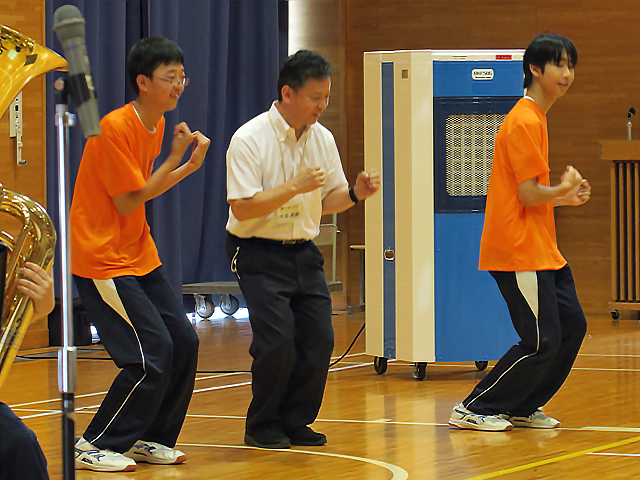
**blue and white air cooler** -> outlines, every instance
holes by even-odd
[[[382,174],[382,190],[365,202],[366,250],[366,352],[379,359],[397,359],[424,365],[428,362],[470,361],[483,362],[500,358],[518,339],[510,320],[506,305],[490,273],[478,271],[479,250],[495,137],[505,116],[523,94],[522,50],[420,50],[416,51],[370,52],[364,53],[364,94],[365,168],[376,168]]]

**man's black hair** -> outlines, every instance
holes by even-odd
[[[525,77],[524,82],[524,88],[528,88],[533,83],[533,75],[529,65],[533,65],[541,69],[543,74],[545,67],[548,63],[553,63],[558,66],[561,63],[563,54],[566,50],[570,68],[574,68],[577,64],[578,60],[578,56],[576,48],[570,40],[562,36],[551,33],[548,33],[539,35],[530,43],[525,52],[523,62],[523,69]]]
[[[278,82],[278,100],[282,102],[282,88],[286,85],[296,90],[304,86],[309,79],[321,80],[328,78],[332,75],[332,66],[323,56],[316,52],[307,50],[301,50],[287,58],[280,72]]]
[[[130,51],[127,57],[127,71],[130,82],[136,94],[139,95],[139,88],[137,84],[137,76],[142,75],[152,78],[153,73],[159,65],[184,64],[184,56],[179,46],[175,42],[160,36],[141,39],[135,44]]]

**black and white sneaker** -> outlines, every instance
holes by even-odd
[[[85,469],[102,472],[136,471],[136,462],[119,453],[106,449],[99,449],[88,442],[82,437],[77,437],[75,444],[75,469]]]
[[[139,462],[145,462],[153,464],[159,464],[172,465],[184,463],[186,460],[186,456],[182,451],[168,447],[164,445],[155,442],[139,441],[128,451],[123,455]]]
[[[513,429],[513,424],[507,420],[498,415],[483,415],[475,413],[469,410],[461,403],[454,406],[449,422],[449,425],[464,429],[468,429],[484,431],[507,431]]]
[[[522,417],[503,415],[500,416],[506,419],[516,427],[520,427],[542,429],[551,429],[559,427],[561,422],[544,414],[543,410],[539,409],[537,411],[527,417]]]

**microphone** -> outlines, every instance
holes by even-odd
[[[69,76],[67,80],[67,87],[77,111],[85,138],[101,134],[96,98],[97,94],[92,79],[85,44],[85,21],[79,9],[72,5],[64,5],[55,11],[53,28],[63,48],[65,57],[68,64]]]

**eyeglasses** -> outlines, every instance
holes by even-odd
[[[178,78],[170,79],[168,78],[154,77],[165,82],[172,84],[172,86],[176,87],[183,86],[185,87],[189,85],[190,79],[185,77],[183,78]]]

